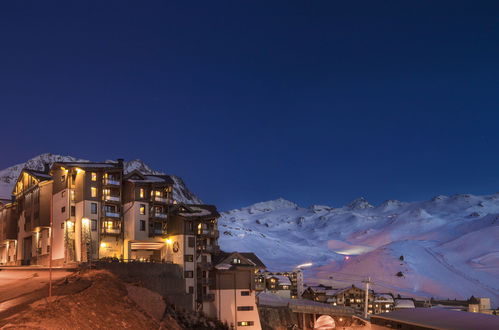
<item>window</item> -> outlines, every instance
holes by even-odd
[[[97,188],[93,187],[91,187],[91,197],[97,197]]]
[[[146,224],[145,220],[140,220],[140,231],[145,231],[146,225]]]
[[[193,255],[185,255],[184,257],[184,261],[187,262],[193,262]]]
[[[96,231],[97,229],[97,220],[91,220],[91,229],[92,231]]]
[[[61,223],[61,229],[64,229],[64,223],[65,222]]]
[[[156,189],[155,194],[157,197],[161,197],[161,192],[157,190]]]
[[[241,296],[250,296],[250,291],[241,291]]]
[[[188,237],[188,247],[195,247],[195,241],[194,237]]]
[[[187,278],[193,278],[193,271],[185,271],[184,273],[184,277]]]
[[[61,213],[65,213],[66,208],[64,207],[61,208]]]
[[[146,208],[145,204],[140,204],[140,207],[139,212],[141,215],[145,215],[146,213]]]
[[[243,322],[238,322],[238,326],[253,326],[254,324],[254,322],[252,321],[241,321]]]
[[[70,195],[71,201],[75,201],[75,190],[70,190]]]
[[[97,214],[97,203],[91,203],[91,214]]]
[[[253,306],[238,306],[237,309],[239,311],[252,311],[254,309]]]
[[[46,248],[46,252],[49,253],[50,251],[50,245],[47,245]]]
[[[238,258],[234,258],[232,262],[234,264],[240,264],[241,262],[242,261]]]
[[[139,196],[140,198],[144,198],[145,194],[145,190],[144,188],[140,188],[139,192]]]
[[[193,286],[189,286],[188,288],[188,292],[189,294],[193,294],[194,292],[194,287]]]
[[[97,181],[97,173],[95,172],[91,172],[91,181]]]
[[[65,182],[66,178],[66,175],[61,175],[61,182]]]
[[[75,216],[76,211],[76,207],[75,206],[71,206],[70,209],[70,216]]]

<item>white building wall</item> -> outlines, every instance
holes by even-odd
[[[211,315],[210,316],[218,318],[222,322],[227,322],[230,328],[232,326],[236,329],[244,330],[261,329],[261,326],[258,311],[256,304],[256,291],[250,291],[246,289],[229,289],[225,290],[215,290],[215,297],[214,308],[210,308]],[[252,306],[254,310],[248,311],[238,311],[237,308],[242,306]],[[238,322],[253,322],[253,326],[238,326]],[[244,291],[249,291],[251,295],[245,296],[240,294]],[[214,310],[217,313],[213,313]]]

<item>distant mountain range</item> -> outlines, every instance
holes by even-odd
[[[226,250],[254,251],[271,270],[289,270],[301,264],[312,263],[305,271],[307,281],[342,287],[353,284],[362,285],[361,281],[370,276],[377,292],[390,292],[417,297],[451,298],[490,297],[495,306],[499,306],[499,194],[484,196],[462,195],[438,196],[428,201],[408,203],[395,200],[389,200],[375,207],[361,197],[345,206],[337,208],[321,205],[315,205],[305,208],[281,198],[222,213],[219,223],[221,246]]]
[[[22,169],[25,168],[36,170],[43,171],[46,165],[50,166],[55,162],[72,162],[76,161],[83,162],[88,162],[89,160],[82,159],[71,156],[56,155],[48,153],[45,153],[37,156],[25,162],[10,167],[0,171],[0,198],[10,199],[11,193],[15,183]],[[174,175],[170,175],[174,181],[174,186],[173,195],[174,199],[180,202],[196,204],[202,203],[202,201],[188,189],[183,180],[179,177]],[[166,174],[159,171],[153,170],[141,160],[137,159],[129,161],[124,161],[124,172],[128,173],[134,170],[137,170],[145,174]],[[113,161],[107,160],[106,162],[115,162]]]

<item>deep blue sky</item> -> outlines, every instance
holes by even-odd
[[[278,1],[230,1],[99,1],[95,2],[5,1],[0,4],[0,138],[1,144],[0,169],[45,152],[67,154],[90,159],[141,158],[153,167],[182,176],[196,194],[224,210],[282,196],[303,205],[320,204],[339,206],[361,195],[376,204],[386,199],[423,200],[438,194],[469,193],[481,194],[499,191],[499,1]]]

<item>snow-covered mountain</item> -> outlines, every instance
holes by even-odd
[[[379,292],[391,292],[417,297],[451,298],[490,297],[495,306],[499,306],[499,194],[484,196],[462,195],[436,197],[429,201],[406,203],[391,199],[375,207],[362,198],[356,200],[343,207],[337,208],[321,205],[315,205],[305,208],[287,200],[281,199],[260,203],[223,213],[219,223],[221,247],[225,250],[253,251],[264,261],[269,269],[276,270],[292,269],[298,265],[306,263],[314,264],[305,272],[307,281],[332,285],[339,287],[355,283],[361,286],[361,281],[369,275],[374,282],[374,289]]]
[[[54,162],[73,162],[77,161],[82,162],[88,162],[88,160],[67,156],[57,155],[46,153],[35,157],[23,163],[15,165],[0,171],[0,198],[9,199],[15,183],[22,169],[25,168],[42,171],[48,166],[50,167]],[[174,181],[174,186],[173,195],[174,199],[180,202],[198,204],[203,202],[188,189],[183,180],[179,176],[170,175]],[[141,160],[136,159],[134,160],[124,162],[124,172],[128,173],[134,170],[137,170],[144,174],[165,174],[163,173],[152,169]],[[114,162],[109,160],[106,162]]]

